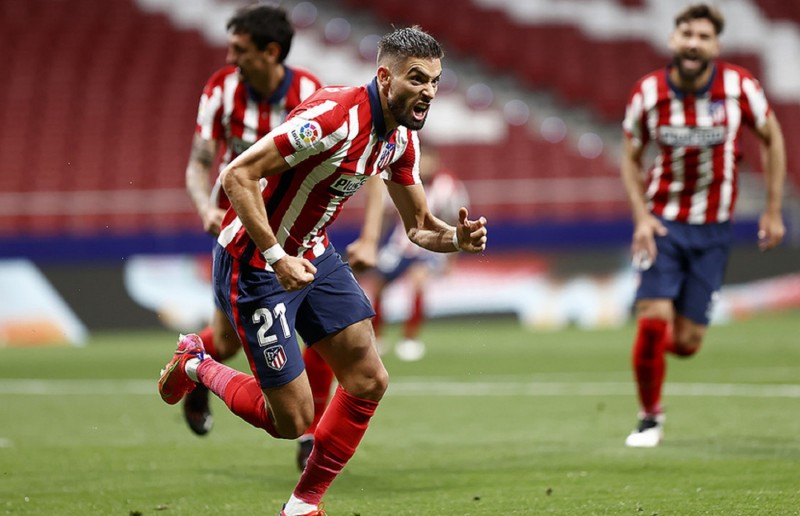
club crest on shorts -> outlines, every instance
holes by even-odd
[[[275,345],[264,350],[264,355],[268,366],[274,370],[279,371],[283,368],[287,361],[287,357],[282,345]]]

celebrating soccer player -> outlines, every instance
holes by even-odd
[[[158,382],[160,394],[167,403],[175,403],[201,383],[222,399],[234,414],[275,437],[293,439],[303,434],[314,419],[313,398],[298,345],[298,334],[328,362],[340,384],[314,433],[315,443],[306,467],[281,514],[285,516],[322,516],[321,498],[355,452],[388,385],[388,375],[376,349],[370,318],[375,313],[352,273],[330,243],[326,229],[335,220],[346,202],[372,176],[380,173],[401,216],[411,242],[435,252],[483,252],[487,236],[486,219],[469,220],[467,210],[461,207],[454,227],[431,215],[419,177],[419,141],[415,131],[423,127],[439,83],[443,53],[438,41],[417,27],[396,29],[379,41],[376,77],[364,87],[323,87],[292,111],[286,120],[232,161],[222,172],[222,183],[232,205],[224,217],[214,255],[213,279],[216,297],[244,346],[253,374],[243,374],[205,355],[202,340],[195,335],[184,336]]]
[[[761,142],[767,195],[765,210],[759,220],[758,245],[763,251],[780,244],[785,232],[781,211],[782,193],[786,172],[784,140],[776,118],[758,81],[747,70],[717,59],[724,20],[718,10],[705,4],[689,5],[678,14],[668,45],[674,56],[671,65],[646,75],[636,83],[628,102],[624,125],[624,147],[621,174],[632,208],[634,227],[631,251],[642,278],[636,294],[637,329],[632,358],[640,405],[639,425],[627,438],[625,444],[632,447],[655,447],[662,441],[664,416],[660,398],[665,375],[665,353],[687,358],[698,351],[705,334],[713,301],[721,286],[732,242],[731,220],[737,195],[737,166],[739,159],[739,138],[743,124],[753,129]],[[652,141],[661,151],[645,177],[641,172],[644,149]]]

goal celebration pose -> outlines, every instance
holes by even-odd
[[[438,41],[416,27],[395,29],[379,42],[376,77],[363,87],[332,87],[320,89],[289,114],[288,119],[233,160],[222,172],[222,184],[233,206],[225,214],[214,256],[213,280],[217,299],[243,343],[253,374],[243,374],[208,357],[197,335],[184,336],[158,382],[163,401],[174,404],[199,383],[211,389],[237,416],[277,438],[293,439],[303,434],[314,419],[313,398],[297,341],[298,335],[318,352],[333,370],[339,384],[314,434],[314,447],[303,472],[281,515],[322,515],[321,497],[354,454],[387,387],[389,377],[377,351],[370,319],[375,313],[349,267],[330,244],[326,229],[337,217],[347,200],[373,175],[381,174],[406,228],[409,240],[433,252],[483,252],[487,238],[486,219],[469,220],[466,208],[461,207],[454,227],[431,215],[419,177],[419,141],[415,131],[423,127],[439,83],[443,53]]]

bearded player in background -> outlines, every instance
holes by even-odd
[[[725,20],[717,9],[703,3],[686,7],[677,16],[668,45],[674,56],[671,64],[638,80],[629,98],[625,117],[621,176],[631,204],[634,226],[631,250],[641,276],[636,298],[637,331],[632,355],[640,405],[639,424],[624,442],[629,447],[655,447],[662,441],[665,416],[660,398],[665,375],[665,353],[688,358],[699,350],[708,326],[712,303],[722,284],[732,243],[731,221],[737,197],[741,126],[752,128],[761,143],[766,187],[766,207],[759,220],[758,245],[764,251],[779,245],[785,233],[781,210],[786,167],[784,142],[780,126],[758,81],[747,70],[717,59]],[[651,142],[658,146],[659,154],[645,177],[642,164],[644,149]]]

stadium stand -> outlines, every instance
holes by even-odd
[[[224,60],[224,32],[219,33],[231,1],[171,2],[160,0],[107,0],[99,10],[93,0],[5,0],[0,8],[0,37],[10,51],[6,65],[7,79],[0,82],[0,150],[4,159],[4,173],[0,177],[0,236],[58,233],[199,231],[198,224],[182,182],[198,95],[206,79]],[[586,109],[605,132],[600,150],[585,151],[577,143],[585,129],[567,125],[566,134],[554,139],[542,133],[542,113],[517,123],[497,122],[498,105],[471,109],[464,107],[464,83],[442,94],[435,111],[458,127],[469,126],[469,120],[487,120],[473,125],[488,128],[480,144],[450,129],[425,128],[440,145],[445,162],[468,182],[475,206],[489,218],[528,221],[545,218],[570,221],[626,218],[627,208],[617,177],[617,162],[607,133],[617,140],[625,97],[634,80],[666,59],[663,49],[664,27],[630,25],[609,34],[614,16],[623,11],[631,20],[646,21],[664,2],[641,0],[601,0],[592,4],[593,29],[582,10],[555,9],[549,18],[535,9],[554,1],[470,0],[432,0],[411,5],[393,0],[320,0],[318,6],[334,10],[332,16],[362,16],[361,11],[372,12],[382,24],[418,23],[441,39],[456,61],[477,62],[485,82],[513,77],[520,91],[548,91],[563,109]],[[324,20],[304,24],[290,60],[308,64],[331,84],[367,80],[374,64],[363,54],[357,74],[342,65],[347,54],[358,55],[356,35],[337,39],[325,33]],[[767,17],[797,31],[798,14],[793,2],[758,0]],[[800,132],[800,104],[780,96],[774,102],[787,134]],[[767,76],[763,57],[738,45],[725,57]],[[790,165],[800,163],[800,147],[789,146]],[[755,143],[751,139],[745,148],[755,165]],[[181,18],[161,13],[163,9],[181,9]],[[357,209],[342,221],[359,218]],[[590,5],[574,0],[559,5]],[[794,179],[800,186],[800,173],[795,169]]]
[[[386,22],[418,23],[435,33],[461,55],[480,59],[490,71],[514,74],[528,88],[550,90],[564,105],[589,107],[602,124],[620,123],[628,91],[638,77],[667,61],[664,38],[675,7],[669,2],[650,1],[592,2],[576,0],[556,3],[552,0],[517,2],[513,0],[430,1],[418,12],[390,0],[339,0],[346,6],[371,9]],[[797,27],[800,11],[797,3],[777,0],[760,0],[729,10],[729,29],[722,39],[739,38],[728,51],[724,45],[724,58],[749,69],[766,83],[767,89],[781,85],[765,72],[762,50],[742,28],[759,21],[753,32],[769,31],[774,24],[767,20],[749,18],[754,10],[782,23],[781,30],[792,32],[796,48],[800,32]],[[770,93],[775,110],[787,134],[797,134],[800,124],[800,92],[788,99],[782,90]],[[800,147],[787,146],[792,181],[800,187],[800,171],[792,165],[800,163]],[[744,146],[745,158],[751,168],[760,169],[756,140],[748,138]],[[784,74],[797,75],[798,61],[789,51],[784,54],[795,65],[789,69],[782,67]],[[632,24],[614,27],[623,22]],[[768,52],[780,51],[780,46]]]
[[[788,2],[784,0],[758,0],[758,4],[767,16],[776,20],[787,20],[800,25],[800,5],[796,2]]]
[[[206,78],[224,57],[224,50],[208,45],[197,32],[174,29],[163,16],[145,14],[128,0],[112,0],[99,5],[91,0],[10,0],[3,3],[0,30],[11,49],[7,78],[0,82],[0,95],[4,107],[0,125],[0,149],[5,164],[0,186],[4,196],[14,195],[0,216],[0,233],[52,233],[61,229],[80,232],[109,227],[119,232],[195,223],[190,204],[184,194],[182,173],[189,145],[198,95]],[[173,196],[171,210],[156,217],[146,200],[152,190],[180,189],[181,195]],[[89,198],[101,201],[94,209],[80,204]],[[92,192],[109,192],[111,198],[88,194]],[[9,215],[13,205],[20,209]]]

